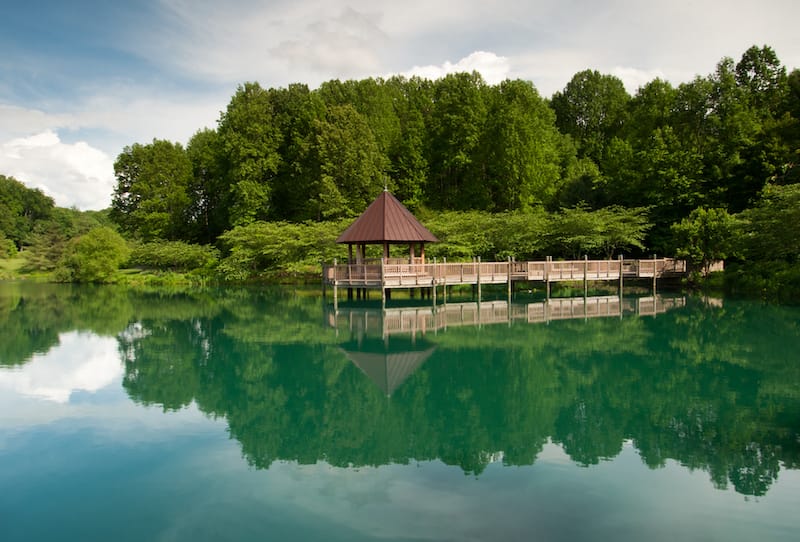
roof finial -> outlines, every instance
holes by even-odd
[[[384,179],[384,192],[388,192],[388,176],[385,176]]]

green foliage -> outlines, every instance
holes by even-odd
[[[179,271],[204,270],[208,271],[215,267],[219,259],[219,251],[212,247],[204,245],[195,245],[179,241],[168,241],[137,244],[133,246],[128,262],[129,266],[147,269]]]
[[[430,205],[439,209],[490,209],[490,195],[482,174],[484,162],[479,157],[481,139],[485,126],[487,111],[486,99],[487,87],[478,72],[447,75],[434,83],[432,104],[428,124],[429,141],[428,160],[430,170],[425,195]]]
[[[562,137],[555,126],[555,116],[540,97],[532,84],[518,80],[508,80],[490,89],[487,99],[489,106],[481,147],[485,169],[485,182],[490,188],[488,199],[493,210],[525,210],[538,205],[547,205],[553,202],[561,176],[561,156],[559,143]]]
[[[26,271],[52,271],[57,267],[70,241],[76,237],[84,234],[94,228],[107,225],[109,221],[105,214],[96,212],[81,212],[74,209],[55,208],[49,218],[37,222],[30,237],[30,245],[24,254],[26,262],[24,267]]]
[[[573,77],[562,92],[557,92],[552,96],[551,105],[557,116],[556,124],[563,133],[572,136],[578,144],[580,155],[599,162],[603,155],[605,144],[621,131],[626,121],[628,103],[630,99],[621,80],[611,75],[604,75],[592,70],[584,70]]]
[[[800,264],[781,261],[770,260],[750,263],[746,265],[738,263],[726,267],[724,281],[725,291],[730,295],[756,298],[771,302],[792,305],[800,305]]]
[[[521,261],[549,256],[577,258],[584,254],[594,257],[610,258],[615,251],[644,249],[643,240],[650,225],[647,219],[647,210],[643,208],[627,209],[620,207],[611,207],[593,211],[582,205],[551,214],[538,207],[526,212],[492,214],[478,211],[440,213],[425,220],[426,225],[442,242],[428,246],[427,253],[430,257],[447,258],[451,260],[461,260],[479,256],[485,260],[504,260],[510,257]]]
[[[278,150],[281,139],[281,135],[274,121],[273,105],[269,95],[258,83],[249,82],[240,86],[219,121],[218,132],[221,139],[222,149],[228,161],[229,169],[227,173],[230,203],[230,225],[244,225],[269,216],[274,178],[281,160]]]
[[[63,255],[56,271],[56,277],[62,281],[68,281],[97,283],[108,282],[119,268],[128,258],[130,251],[124,239],[115,231],[108,227],[98,227],[81,236],[74,239],[70,242]]]
[[[37,222],[47,219],[54,210],[54,201],[38,189],[30,189],[12,177],[8,177],[0,174],[0,237],[12,241],[18,249],[30,243],[30,236]]]
[[[227,255],[220,263],[219,270],[222,277],[227,280],[240,281],[270,272],[277,274],[319,272],[321,263],[346,257],[345,249],[334,242],[347,225],[346,220],[333,222],[294,224],[283,222],[258,222],[245,226],[239,226],[223,234],[220,239]]]
[[[381,152],[365,118],[350,105],[330,107],[325,121],[318,121],[316,125],[316,134],[317,154],[319,165],[319,180],[310,202],[316,209],[315,216],[316,220],[358,216],[380,192],[384,185],[385,156]]]
[[[708,275],[712,263],[719,260],[724,260],[737,252],[737,234],[742,230],[738,219],[723,209],[705,208],[697,208],[686,218],[672,226],[673,240],[677,257],[685,258],[692,264],[700,268],[704,276]]]
[[[800,183],[785,186],[766,185],[761,198],[755,206],[741,214],[746,223],[745,249],[748,258],[754,261],[761,260],[771,261],[780,260],[791,262],[800,262],[800,238],[797,234],[796,226],[800,223]]]
[[[14,257],[17,253],[17,249],[16,244],[12,240],[8,239],[0,232],[0,258],[10,258]]]
[[[187,211],[187,240],[208,243],[214,242],[219,235],[225,231],[229,223],[228,207],[229,201],[228,186],[226,182],[226,160],[223,150],[222,141],[217,131],[207,129],[196,132],[187,145],[186,153],[192,166],[193,175],[187,190],[190,202]]]
[[[178,239],[186,233],[190,202],[187,191],[192,179],[192,165],[183,147],[178,143],[154,139],[152,143],[146,145],[136,144],[126,147],[116,160],[114,167],[117,183],[114,193],[110,216],[124,232],[147,241],[155,239]]]

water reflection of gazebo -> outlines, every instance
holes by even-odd
[[[345,355],[367,376],[368,376],[388,398],[422,365],[426,362],[436,349],[436,346],[423,341],[405,340],[394,338],[391,342],[383,340],[362,338],[362,340],[346,343],[340,346]]]

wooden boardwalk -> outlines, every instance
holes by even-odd
[[[446,329],[450,327],[521,323],[543,323],[560,320],[612,317],[620,318],[625,315],[654,316],[685,305],[686,299],[680,295],[676,297],[656,295],[645,297],[596,296],[588,297],[552,298],[545,301],[522,304],[503,301],[456,303],[432,306],[378,309],[360,308],[343,308],[327,312],[326,317],[328,325],[336,330],[370,334],[384,337],[400,334],[424,334]]]
[[[430,288],[435,299],[437,287],[443,286],[446,296],[446,286],[473,285],[477,286],[479,298],[481,285],[498,284],[507,284],[510,293],[513,282],[542,282],[548,285],[552,282],[573,281],[586,283],[592,281],[618,281],[621,287],[625,279],[653,279],[684,276],[687,272],[686,261],[668,258],[629,260],[588,260],[554,261],[549,258],[545,261],[467,262],[400,263],[396,260],[375,260],[358,263],[323,265],[323,288],[332,285],[336,304],[338,288],[355,289],[381,289],[385,300],[387,291],[396,288]]]

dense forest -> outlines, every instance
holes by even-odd
[[[732,290],[756,293],[784,291],[783,286],[800,282],[797,267],[800,243],[793,230],[800,221],[800,70],[787,71],[771,48],[752,46],[738,60],[723,58],[711,74],[675,86],[657,78],[630,95],[619,78],[590,70],[581,71],[548,100],[529,82],[515,79],[489,86],[478,73],[455,73],[435,81],[406,77],[325,82],[315,91],[302,84],[266,89],[252,81],[239,86],[214,129],[201,129],[185,144],[161,140],[125,146],[115,162],[116,185],[110,210],[100,213],[82,213],[54,208],[51,198],[0,175],[0,246],[9,256],[24,248],[27,270],[55,271],[60,280],[110,280],[118,266],[179,271],[195,270],[202,275],[235,280],[318,269],[319,262],[343,254],[333,240],[385,187],[389,189],[443,241],[431,253],[454,259],[480,256],[485,259],[558,257],[665,254],[688,258],[700,269],[714,258],[732,262],[726,277]],[[86,270],[88,262],[99,259],[107,265]]]

